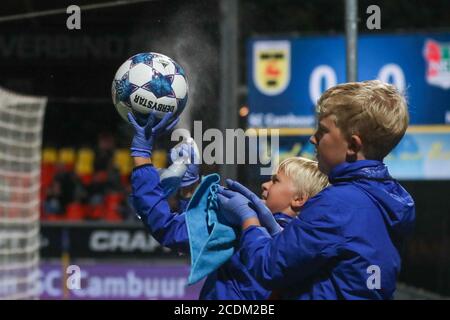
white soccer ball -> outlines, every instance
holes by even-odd
[[[184,70],[181,66],[172,59],[159,53],[150,52],[136,54],[127,60],[120,66],[115,75],[112,85],[112,96],[113,102],[118,112],[123,119],[128,122],[127,115],[129,112],[146,115],[152,113],[158,118],[162,118],[165,114],[170,112],[177,116],[183,111],[186,105],[188,96],[188,85]]]

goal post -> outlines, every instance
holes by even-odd
[[[22,95],[0,88],[0,299],[34,299],[39,298],[39,234],[41,149],[44,114],[47,101],[46,97],[37,97]]]

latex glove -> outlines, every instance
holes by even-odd
[[[185,173],[182,178],[180,186],[182,187],[186,187],[191,185],[199,180],[199,164],[200,160],[198,147],[193,139],[189,137],[186,142],[181,143],[173,148],[172,149],[170,154],[171,160],[174,164],[183,164],[187,167]]]
[[[182,180],[182,178],[185,174],[187,169],[187,165],[174,163],[166,169],[160,170],[160,181],[165,197],[168,197],[176,192],[180,187]]]
[[[219,207],[224,214],[224,219],[232,226],[240,227],[243,223],[246,220],[253,217],[257,217],[257,213],[249,206],[250,202],[246,197],[239,193],[226,189],[221,186],[219,186],[216,194],[217,196]]]
[[[230,179],[226,179],[226,183],[229,189],[238,192],[244,196],[251,202],[250,206],[255,209],[261,224],[263,226],[267,229],[269,233],[273,236],[282,231],[281,226],[277,222],[272,213],[258,196],[241,184],[237,182]]]
[[[172,163],[168,168],[160,171],[160,181],[166,197],[171,195],[177,191],[181,187],[186,187],[191,185],[199,180],[199,154],[197,146],[192,138],[189,137],[186,142],[181,143],[171,149],[170,155]]]
[[[132,141],[130,151],[131,149],[131,157],[137,157],[150,158],[152,151],[154,142],[156,137],[163,134],[167,133],[175,127],[179,120],[179,117],[169,123],[172,113],[167,113],[158,123],[155,116],[151,113],[149,115],[144,125],[140,125],[134,115],[130,112],[127,116],[129,121],[133,126],[135,130],[135,134]]]

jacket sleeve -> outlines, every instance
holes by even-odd
[[[189,241],[187,228],[185,218],[185,213],[171,213],[170,208],[161,186],[158,173],[152,165],[145,165],[134,168],[131,176],[132,192],[131,196],[133,205],[138,215],[154,238],[162,245],[184,253],[189,253]]]
[[[340,234],[341,222],[330,220],[329,215],[321,213],[332,210],[330,205],[317,203],[308,209],[303,210],[299,217],[287,225],[284,230],[272,238],[263,227],[250,227],[244,231],[240,240],[241,252],[241,260],[252,275],[267,289],[271,290],[291,287],[312,275],[336,257],[342,242]]]

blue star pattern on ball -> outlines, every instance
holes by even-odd
[[[129,106],[131,106],[130,95],[139,88],[139,87],[129,82],[129,72],[126,72],[120,80],[115,80],[114,82],[117,100],[125,103]]]
[[[184,77],[186,77],[185,74],[184,70],[181,66],[174,62],[175,68],[175,72],[176,74],[180,74]]]
[[[153,66],[152,60],[153,62],[154,55],[150,53],[143,53],[133,56],[131,59],[131,63],[130,68],[131,68],[137,64],[142,63],[143,63],[151,67]]]
[[[157,72],[153,75],[153,76],[152,80],[142,86],[142,88],[147,90],[151,92],[158,98],[165,96],[170,97],[175,97],[175,94],[171,85],[173,80],[173,75],[169,75],[165,76]]]

